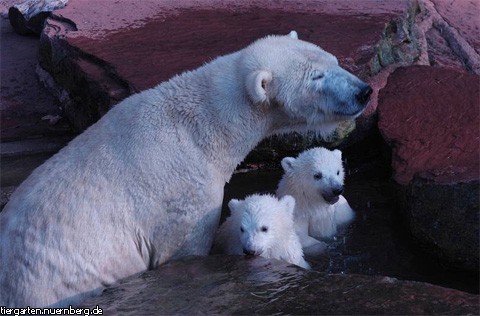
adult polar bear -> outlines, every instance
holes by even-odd
[[[295,31],[286,36],[271,36],[258,40],[243,50],[221,57],[193,71],[184,73],[151,89],[125,99],[96,123],[36,170],[16,191],[0,216],[0,306],[59,306],[74,305],[89,297],[100,293],[104,287],[122,278],[185,255],[206,255],[212,243],[219,220],[224,185],[230,178],[236,167],[263,138],[276,133],[313,129],[325,133],[331,132],[339,121],[356,118],[365,107],[371,91],[370,87],[353,75],[339,67],[336,58],[313,44],[298,40]]]

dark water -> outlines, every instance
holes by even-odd
[[[376,146],[374,142],[362,150],[351,148],[345,151],[346,161],[346,182],[344,195],[356,213],[356,220],[335,238],[327,241],[328,248],[325,254],[318,256],[305,258],[311,263],[314,270],[333,273],[384,275],[404,280],[421,281],[478,294],[479,290],[479,274],[452,269],[428,254],[410,236],[407,228],[400,216],[399,204],[395,197],[394,187],[390,182],[389,159],[382,152],[381,145]],[[225,188],[225,200],[222,219],[229,213],[226,204],[231,198],[242,198],[249,194],[257,192],[274,193],[283,171],[278,170],[254,171],[236,174]]]
[[[479,293],[479,274],[452,269],[431,256],[414,241],[410,237],[408,229],[401,219],[399,205],[395,197],[395,192],[390,182],[389,157],[384,157],[382,146],[377,140],[368,139],[344,151],[344,159],[346,159],[346,182],[344,195],[356,213],[356,219],[335,238],[327,241],[328,248],[325,254],[318,256],[305,258],[311,263],[314,270],[321,272],[350,274],[383,275],[405,280],[421,281],[477,294]],[[247,194],[274,192],[283,173],[278,162],[277,169],[253,171],[235,174],[225,188],[225,196],[222,219],[229,213],[226,204],[231,198],[244,198]],[[16,174],[14,183],[19,183],[25,176]]]

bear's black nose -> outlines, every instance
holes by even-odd
[[[243,249],[244,254],[247,255],[254,255],[255,253],[255,251],[246,249]]]
[[[332,193],[336,196],[337,196],[343,193],[343,187],[337,187],[339,188],[334,188],[332,191]]]
[[[355,96],[357,101],[362,105],[367,105],[365,104],[369,101],[371,93],[373,92],[372,88],[370,86],[366,85],[361,89],[359,93]]]

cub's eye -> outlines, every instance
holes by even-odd
[[[240,229],[241,233],[244,233],[244,230],[242,226]]]
[[[337,174],[338,176],[340,172],[340,171],[338,169]]]
[[[313,176],[315,180],[319,180],[322,179],[323,176],[321,172],[314,174],[314,176]]]
[[[323,78],[324,76],[324,74],[315,74],[312,78],[312,80],[318,80]]]
[[[268,227],[264,226],[262,226],[261,229],[262,232],[267,232],[268,231]]]

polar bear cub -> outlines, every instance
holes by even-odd
[[[282,160],[281,164],[285,172],[278,186],[277,193],[279,197],[290,195],[294,197],[296,201],[294,216],[296,231],[300,239],[303,249],[309,253],[317,253],[323,251],[326,245],[317,239],[331,237],[337,233],[337,226],[351,222],[354,218],[354,213],[346,200],[342,195],[344,182],[344,170],[342,162],[342,154],[340,150],[329,150],[320,146],[303,152],[297,158],[287,157]]]
[[[229,254],[237,254],[258,255],[267,258],[280,259],[307,269],[310,268],[309,264],[304,260],[302,248],[299,238],[295,231],[293,214],[295,206],[295,201],[293,197],[287,195],[279,199],[270,194],[262,195],[254,194],[242,200],[232,199],[228,204],[231,211],[231,216],[222,224],[217,233],[215,241],[215,248],[220,251]]]

